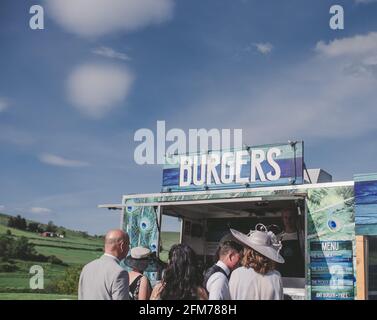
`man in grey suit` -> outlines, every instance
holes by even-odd
[[[129,237],[127,233],[117,229],[109,231],[106,235],[104,253],[100,258],[93,261],[84,266],[80,276],[78,294],[80,300],[129,300],[129,277],[128,272],[119,265],[120,261],[126,257],[129,250]]]

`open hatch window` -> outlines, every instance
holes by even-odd
[[[241,202],[207,203],[195,204],[173,205],[164,207],[164,213],[182,218],[182,228],[181,241],[190,245],[196,252],[199,256],[204,268],[207,268],[214,263],[216,249],[221,238],[228,233],[230,228],[238,230],[246,234],[253,230],[258,223],[264,224],[268,229],[276,234],[282,241],[283,246],[281,253],[286,260],[286,264],[276,266],[281,273],[283,278],[305,278],[305,202],[303,197],[292,200],[245,201]],[[304,285],[304,281],[301,281],[300,287]]]

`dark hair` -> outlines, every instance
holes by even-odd
[[[163,276],[163,287],[160,296],[161,300],[180,300],[195,299],[197,296],[198,287],[200,287],[202,281],[201,276],[201,272],[198,271],[197,257],[193,249],[185,244],[178,244],[172,246],[169,252],[169,258],[168,265]]]
[[[234,241],[225,241],[224,243],[220,244],[219,251],[219,256],[222,256],[227,254],[231,251],[241,252],[243,250],[243,246],[240,244]]]
[[[232,240],[228,240],[219,244],[215,254],[215,260],[217,261],[219,260],[221,256],[225,256],[226,255],[231,251],[235,251],[239,253],[241,253],[243,250],[243,246],[240,244]]]
[[[261,274],[264,275],[273,270],[274,270],[276,265],[275,262],[259,253],[256,251],[250,248],[245,248],[241,264],[245,267],[248,268],[253,268],[256,272]]]

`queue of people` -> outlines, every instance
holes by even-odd
[[[133,248],[128,256],[129,246],[129,236],[121,230],[110,230],[105,237],[105,252],[102,257],[87,264],[81,272],[79,283],[79,299],[88,300],[208,300],[283,300],[283,290],[281,274],[277,269],[277,265],[282,265],[285,261],[281,254],[282,244],[277,236],[262,224],[258,224],[255,229],[246,234],[230,228],[230,234],[221,240],[217,252],[217,262],[206,271],[203,276],[198,266],[198,258],[194,251],[188,244],[174,244],[169,251],[168,262],[162,273],[162,279],[153,289],[149,280],[144,274],[145,271],[157,271],[162,265],[149,249],[141,247]],[[124,258],[124,264],[131,270],[126,271],[121,262]]]

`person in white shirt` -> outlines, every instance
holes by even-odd
[[[242,267],[236,269],[232,274],[229,283],[230,296],[232,300],[282,300],[284,296],[281,276],[279,272],[275,270],[276,263],[284,263],[284,259],[279,253],[281,248],[281,244],[270,230],[269,233],[264,225],[258,224],[255,230],[250,231],[248,235],[242,233],[233,229],[230,229],[234,237],[246,246],[243,253]],[[259,226],[265,230],[258,230]]]
[[[230,240],[229,241],[221,242],[218,249],[218,259],[217,263],[207,270],[204,277],[204,288],[208,291],[209,295],[209,300],[230,300],[229,285],[229,278],[231,271],[237,267],[240,260],[240,255],[244,247],[234,241]]]

